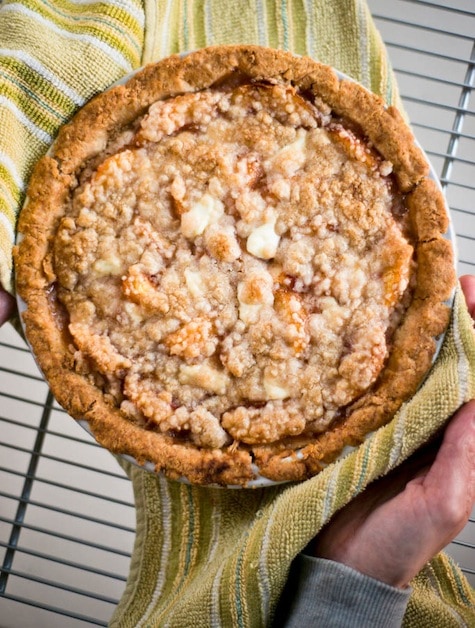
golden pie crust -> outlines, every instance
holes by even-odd
[[[351,80],[341,80],[330,67],[280,51],[252,46],[218,46],[148,65],[127,81],[93,98],[60,132],[51,151],[36,164],[19,224],[21,241],[15,252],[18,293],[27,305],[23,316],[27,337],[58,402],[76,419],[86,419],[97,441],[117,454],[128,454],[172,478],[185,478],[193,483],[247,486],[259,475],[273,481],[301,480],[312,476],[386,422],[417,389],[431,365],[438,336],[444,332],[451,312],[447,304],[456,282],[444,200],[423,155],[398,111]]]

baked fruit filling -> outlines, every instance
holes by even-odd
[[[91,369],[103,388],[125,416],[149,429],[180,436],[203,448],[220,448],[232,443],[269,444],[290,437],[321,432],[351,403],[375,382],[387,358],[391,332],[402,312],[400,305],[411,275],[413,250],[393,209],[402,203],[391,175],[392,166],[344,121],[334,119],[327,108],[317,108],[290,86],[259,83],[182,95],[153,104],[134,130],[127,130],[116,140],[116,151],[87,173],[73,195],[67,217],[61,220],[55,241],[53,264],[57,278],[57,297],[67,310],[78,368]]]
[[[27,338],[58,402],[76,419],[85,419],[98,442],[117,454],[128,454],[168,476],[201,484],[250,485],[264,477],[276,481],[302,480],[317,473],[390,420],[417,389],[432,364],[436,338],[446,330],[455,280],[452,247],[447,237],[448,218],[442,193],[430,176],[427,162],[398,111],[354,82],[339,78],[330,67],[285,52],[253,46],[219,46],[161,60],[91,100],[62,128],[51,150],[35,167],[19,222],[21,241],[15,253],[17,291],[26,304],[23,316]]]

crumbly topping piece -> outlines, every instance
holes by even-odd
[[[82,357],[91,361],[125,418],[204,448],[219,448],[231,443],[265,444],[324,431],[343,408],[357,399],[376,381],[388,355],[388,340],[412,271],[412,248],[393,209],[400,200],[391,176],[392,167],[350,125],[320,109],[290,86],[283,84],[248,84],[187,94],[154,103],[141,120],[134,135],[127,130],[119,152],[108,154],[75,190],[67,217],[61,219],[54,247],[54,264],[58,295],[70,316],[69,332]]]

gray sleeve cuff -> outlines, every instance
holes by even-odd
[[[374,626],[380,628],[400,628],[411,592],[410,588],[398,589],[359,572],[345,565],[328,560],[299,554],[293,562],[287,583],[278,606],[273,626],[284,628],[299,628],[303,626],[325,626],[325,628],[366,628]]]

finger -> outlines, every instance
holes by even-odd
[[[460,278],[460,282],[467,304],[467,306],[472,317],[475,319],[475,276],[471,275],[465,275]]]
[[[13,314],[15,306],[14,298],[0,287],[0,326],[8,320]]]

